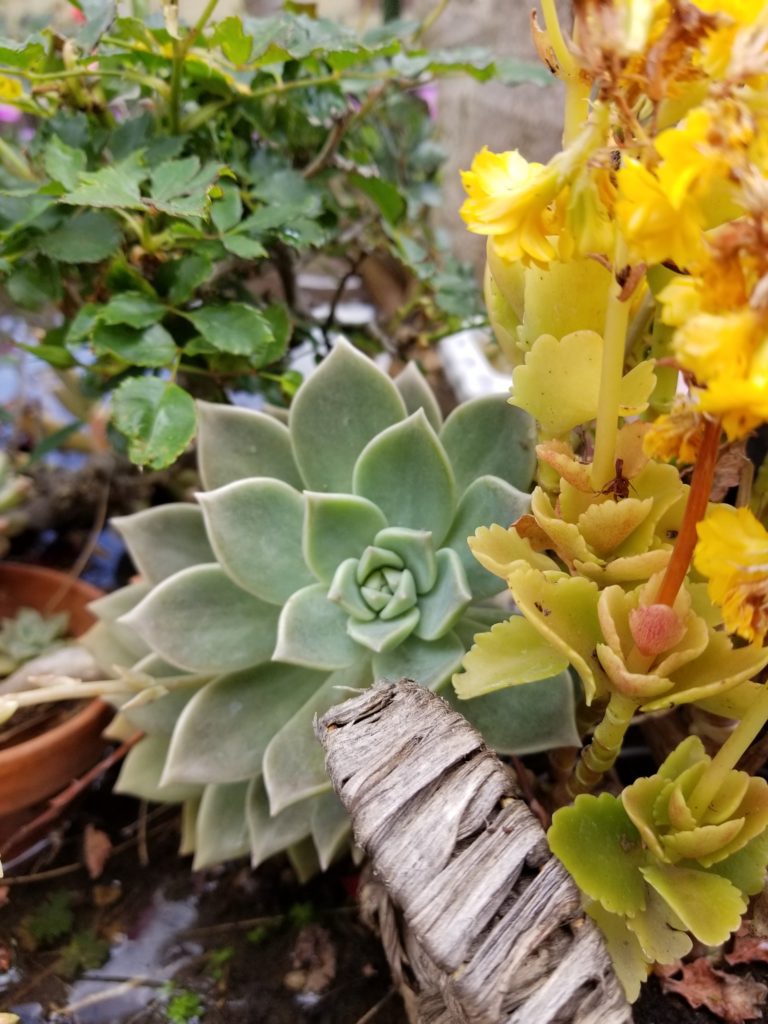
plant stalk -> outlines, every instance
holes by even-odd
[[[617,692],[612,692],[603,718],[595,729],[591,743],[583,750],[574,773],[567,786],[568,795],[572,798],[581,793],[590,792],[602,777],[613,765],[620,751],[625,734],[631,722],[637,707],[637,702]]]

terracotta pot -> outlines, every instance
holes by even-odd
[[[112,714],[112,709],[100,700],[90,701],[73,715],[44,733],[0,751],[0,834],[9,835],[21,817],[17,813],[52,796],[96,763],[103,747],[101,734]],[[90,584],[51,569],[14,563],[0,562],[0,618],[14,615],[22,607],[31,607],[43,613],[68,612],[70,617],[70,635],[81,636],[96,620],[86,606],[103,593]]]

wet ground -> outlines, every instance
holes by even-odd
[[[177,857],[178,823],[173,809],[156,808],[147,812],[128,801],[121,801],[121,815],[130,819],[122,828],[109,827],[91,805],[88,816],[78,813],[65,832],[58,831],[23,861],[10,862],[0,913],[0,1009],[16,1012],[24,1024],[306,1024],[404,1024],[406,1017],[399,999],[392,991],[387,968],[376,939],[359,923],[355,902],[356,870],[349,860],[301,887],[287,861],[277,857],[254,873],[245,862],[214,871],[191,873],[189,860]],[[95,874],[105,854],[104,835],[115,845],[98,877],[92,879],[81,861],[88,859]]]

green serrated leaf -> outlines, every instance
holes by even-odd
[[[81,173],[76,187],[61,197],[61,202],[73,205],[100,207],[112,207],[130,209],[143,209],[139,187],[146,174],[142,161],[142,152],[137,152],[127,159],[114,165],[105,167],[95,172]]]
[[[98,315],[100,321],[106,325],[124,324],[134,328],[141,328],[148,327],[160,320],[166,311],[162,303],[142,293],[129,291],[115,295],[110,300],[107,305],[101,308]]]
[[[96,210],[87,210],[81,214],[70,218],[51,232],[41,236],[38,242],[38,247],[45,255],[64,263],[97,263],[110,257],[120,246],[122,235],[119,225],[110,214]]]
[[[114,394],[113,419],[118,429],[129,438],[129,457],[137,464],[159,470],[171,464],[184,450],[193,437],[195,429],[195,407],[192,397],[176,384],[164,381],[156,377],[134,377],[122,383]]]
[[[177,350],[174,340],[167,330],[158,323],[143,329],[136,329],[123,324],[108,326],[99,324],[95,329],[92,339],[94,351],[99,355],[112,354],[130,365],[151,368],[158,368],[171,364],[176,354]]]
[[[269,320],[258,310],[242,303],[231,303],[225,306],[206,306],[199,310],[185,314],[206,341],[213,345],[218,351],[247,357],[252,365],[257,368],[275,361],[285,349],[275,344],[275,338]]]
[[[401,220],[406,210],[406,202],[403,196],[397,188],[389,182],[377,177],[368,177],[354,173],[348,176],[352,184],[372,200],[381,212],[387,222],[394,224]]]

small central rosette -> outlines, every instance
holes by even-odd
[[[449,549],[434,550],[431,532],[400,528],[386,528],[378,533],[358,558],[348,558],[340,564],[333,577],[328,594],[329,599],[339,604],[348,614],[347,632],[351,638],[376,652],[391,650],[413,633],[422,640],[434,640],[448,632],[458,620],[468,605],[471,597],[464,570],[456,553]]]

